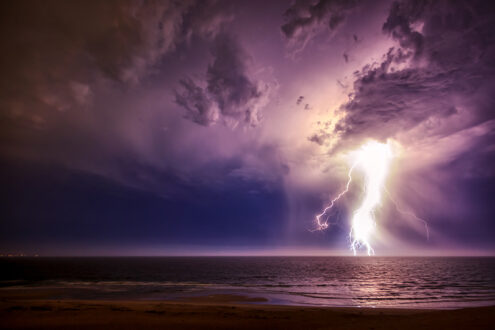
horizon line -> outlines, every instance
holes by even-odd
[[[123,254],[104,254],[100,255],[94,254],[80,254],[66,255],[60,254],[32,255],[0,256],[0,259],[40,258],[155,258],[178,257],[206,257],[204,258],[213,257],[283,257],[337,257],[360,258],[370,258],[393,257],[409,257],[413,258],[424,257],[495,257],[495,253],[486,253],[484,254],[403,254],[398,254],[394,255],[390,254],[376,255],[370,255],[329,254],[160,254],[145,254],[141,255]]]

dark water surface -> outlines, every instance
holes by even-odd
[[[186,296],[219,293],[232,293],[267,297],[268,303],[306,305],[427,308],[451,308],[488,305],[495,305],[495,258],[486,257],[241,257],[134,257],[130,258],[8,258],[0,259],[0,291],[54,289],[53,299],[73,298],[86,299],[172,299]]]

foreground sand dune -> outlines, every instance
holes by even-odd
[[[263,299],[226,295],[213,295],[185,301],[128,301],[17,299],[3,297],[0,303],[0,328],[5,329],[191,329],[369,329],[487,329],[492,329],[495,322],[495,307],[484,307],[455,310],[421,310],[387,309],[333,308],[264,305],[250,304]]]

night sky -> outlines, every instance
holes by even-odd
[[[0,139],[1,189],[0,252],[56,255],[291,254],[349,254],[349,219],[363,192],[358,179],[331,212],[329,229],[314,232],[314,217],[345,185],[349,166],[344,156],[370,139],[383,142],[392,139],[402,150],[392,162],[381,207],[376,214],[378,233],[373,242],[377,255],[466,254],[494,254],[495,242],[495,6],[489,1],[89,1],[2,1],[0,11]],[[401,208],[427,220],[430,232],[427,240],[423,223],[399,213],[391,198]]]

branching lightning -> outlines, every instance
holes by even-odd
[[[315,230],[324,230],[328,228],[328,219],[323,220],[322,222],[322,217],[324,217],[328,210],[332,209],[335,203],[343,196],[348,192],[350,184],[351,184],[352,180],[352,172],[354,168],[357,164],[357,161],[350,169],[348,173],[348,179],[345,190],[344,190],[333,199],[331,200],[330,204],[326,207],[325,207],[321,213],[316,216],[316,226],[317,226]]]
[[[365,195],[361,205],[353,214],[351,222],[351,229],[349,235],[351,243],[351,249],[355,256],[359,248],[364,247],[369,255],[373,255],[374,251],[370,244],[370,240],[375,228],[375,223],[374,214],[376,207],[380,205],[383,187],[388,171],[389,165],[393,155],[389,144],[385,144],[374,141],[370,141],[362,146],[357,152],[357,156],[355,161],[349,171],[347,184],[345,189],[335,198],[331,202],[315,219],[317,230],[323,230],[328,228],[328,219],[322,220],[326,213],[333,208],[337,201],[348,192],[350,184],[352,181],[352,173],[357,166],[363,171],[364,177],[364,185]]]
[[[415,214],[412,212],[404,210],[400,207],[396,200],[395,200],[387,189],[385,189],[390,199],[394,205],[397,211],[403,215],[406,216],[423,223],[427,240],[429,240],[430,235],[429,233],[429,229],[427,221],[419,217]]]

